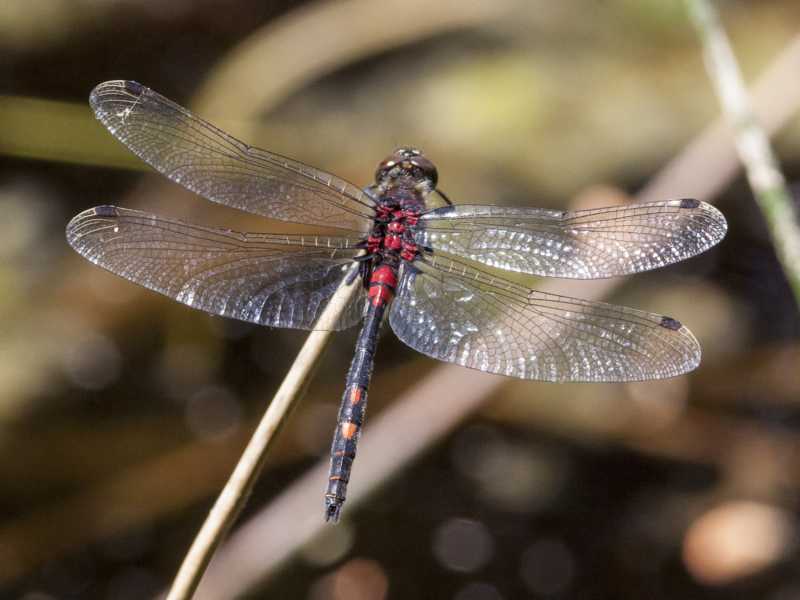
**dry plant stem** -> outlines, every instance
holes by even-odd
[[[215,550],[242,509],[260,472],[276,433],[286,421],[293,407],[303,391],[316,363],[331,337],[330,325],[336,321],[350,298],[359,288],[359,281],[347,286],[342,285],[330,301],[317,323],[319,329],[311,332],[254,432],[231,476],[203,524],[181,566],[167,596],[167,600],[186,600],[192,597]]]
[[[784,179],[770,145],[768,136],[756,117],[727,36],[720,22],[718,14],[709,0],[686,0],[690,15],[703,43],[706,67],[727,118],[734,132],[737,150],[746,170],[748,179],[769,228],[777,255],[795,296],[796,302],[800,307],[800,227],[797,220],[797,215]]]

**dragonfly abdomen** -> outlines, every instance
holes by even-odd
[[[372,372],[377,343],[377,338],[383,317],[395,292],[396,272],[391,266],[385,264],[379,266],[372,274],[368,293],[371,300],[365,320],[357,340],[354,356],[349,369],[331,450],[331,463],[328,486],[325,497],[326,511],[326,520],[337,522],[346,496],[347,486],[356,452],[359,435],[363,424],[367,401],[367,391]]]

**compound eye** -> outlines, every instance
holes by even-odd
[[[397,165],[397,161],[393,158],[387,158],[380,163],[377,168],[375,174],[375,180],[377,184],[384,180],[387,176],[389,171]]]
[[[393,152],[392,157],[399,159],[408,159],[417,156],[421,155],[420,151],[414,148],[408,147],[399,147]]]
[[[438,172],[434,164],[426,158],[422,156],[415,156],[410,159],[411,164],[418,170],[420,176],[429,180],[435,188],[438,181]]]

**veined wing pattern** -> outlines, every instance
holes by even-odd
[[[244,233],[189,224],[143,212],[110,206],[100,206],[80,213],[67,225],[67,239],[72,247],[90,261],[116,274],[192,307],[210,313],[268,326],[304,329],[313,329],[317,319],[351,267],[353,258],[361,251],[353,246],[358,240],[336,237]],[[332,329],[341,329],[356,325],[364,315],[365,294],[358,294],[353,297]]]
[[[670,377],[690,371],[699,364],[701,353],[700,346],[689,330],[672,318],[620,306],[575,299],[530,289],[492,275],[458,259],[436,254],[406,265],[389,317],[392,328],[403,342],[422,353],[440,360],[487,372],[527,379],[561,382],[571,381],[596,382],[643,380]]]
[[[439,175],[434,164],[414,148],[400,147],[377,166],[374,184],[364,191],[333,175],[239,141],[148,88],[131,81],[109,81],[94,88],[89,101],[99,120],[130,150],[165,176],[214,202],[270,218],[343,230],[343,236],[249,233],[195,225],[143,212],[103,205],[78,214],[67,226],[67,240],[77,252],[101,267],[194,308],[210,313],[268,326],[313,329],[338,289],[350,284],[342,313],[326,328],[341,329],[363,322],[345,384],[331,451],[331,464],[325,496],[325,520],[338,520],[346,495],[364,417],[379,330],[386,315],[398,338],[419,352],[440,360],[491,373],[535,380],[601,382],[657,379],[684,374],[699,365],[701,350],[692,333],[674,318],[614,305],[570,298],[527,288],[497,270],[544,276],[589,279],[617,276],[658,268],[693,256],[720,242],[726,231],[725,218],[709,204],[687,199],[571,212],[536,209],[459,205],[426,211],[426,197],[435,190]]]
[[[484,270],[480,265],[539,276],[591,279],[616,276],[654,269],[694,256],[717,243],[727,231],[724,217],[708,203],[685,199],[570,212],[541,209],[459,205],[424,212],[412,234],[422,253],[415,261],[402,263],[396,299],[390,311],[390,321],[398,336],[412,347],[435,358],[494,373],[554,381],[614,381],[667,377],[689,371],[699,363],[700,349],[692,334],[675,320],[637,310],[568,298],[532,290]],[[166,176],[213,201],[271,218],[350,230],[353,238],[248,234],[191,225],[153,215],[112,207],[101,207],[79,214],[68,226],[68,241],[84,256],[111,271],[203,311],[267,325],[310,329],[360,251],[359,243],[375,222],[375,199],[340,178],[279,155],[244,144],[148,88],[132,81],[112,81],[97,85],[89,100],[101,122],[137,155]],[[352,326],[365,314],[365,294],[356,294],[335,328]],[[415,153],[396,153],[413,162]]]
[[[461,256],[496,268],[542,276],[584,279],[595,279],[631,274],[665,266],[701,253],[719,242],[726,233],[726,222],[721,213],[709,204],[689,199],[684,199],[569,212],[545,209],[468,205],[461,205],[436,209],[423,215],[416,240],[421,245]]]
[[[359,188],[338,177],[285,157],[243,143],[152,90],[133,81],[114,80],[98,85],[90,94],[90,103],[97,117],[111,133],[140,158],[170,179],[215,202],[274,219],[364,232],[371,226],[374,215],[374,202]]]

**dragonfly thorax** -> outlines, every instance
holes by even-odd
[[[367,249],[370,254],[378,255],[382,259],[389,257],[396,257],[406,261],[413,261],[419,252],[417,245],[414,240],[414,229],[418,224],[421,205],[417,202],[408,202],[400,201],[391,195],[377,208],[374,227],[367,239]]]

